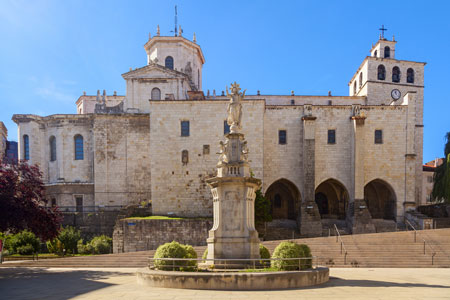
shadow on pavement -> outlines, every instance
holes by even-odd
[[[326,283],[312,288],[340,287],[402,287],[409,288],[413,287],[424,288],[444,288],[449,289],[450,285],[433,285],[417,283],[401,283],[384,281],[370,280],[346,279],[335,277],[330,276],[330,280]]]

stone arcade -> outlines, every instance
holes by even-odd
[[[246,113],[242,121],[242,130],[253,150],[247,155],[255,178],[261,178],[263,190],[271,200],[273,217],[294,226],[302,236],[320,235],[335,224],[349,232],[370,232],[396,229],[396,222],[402,222],[405,211],[420,204],[422,184],[422,164],[424,63],[397,59],[396,41],[380,37],[349,81],[349,96],[300,96],[293,93],[286,95],[266,95],[262,93],[247,95],[241,105]],[[212,217],[214,204],[206,179],[215,175],[216,156],[209,149],[230,130],[226,118],[227,98],[223,92],[202,93],[202,67],[205,62],[203,53],[195,38],[191,41],[182,36],[160,36],[159,32],[144,45],[147,56],[147,65],[122,74],[126,84],[126,95],[81,95],[77,101],[77,114],[60,114],[48,116],[14,115],[13,119],[18,125],[20,158],[41,165],[50,202],[63,207],[74,207],[81,211],[86,206],[114,207],[151,201],[154,215],[175,215],[187,217]]]

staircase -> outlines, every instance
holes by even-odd
[[[296,239],[295,242],[309,245],[314,256],[318,257],[318,264],[333,267],[390,267],[395,268],[450,267],[450,229],[437,229],[433,230],[424,230],[416,232],[416,243],[414,239],[414,231],[349,235],[345,235],[341,237],[347,252],[346,257],[341,249],[341,244],[335,236],[303,239]],[[0,265],[0,267],[65,267],[69,268],[84,267],[91,267],[140,268],[146,266],[148,257],[153,257],[155,250],[137,252],[89,256],[39,260],[38,261],[6,262]],[[267,241],[263,243],[272,253],[281,240],[279,241]],[[200,258],[206,248],[205,245],[200,247],[194,247]],[[424,243],[422,239],[427,241],[424,255]],[[432,265],[432,252],[436,253],[433,258]]]

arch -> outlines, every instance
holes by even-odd
[[[349,194],[345,186],[339,181],[335,179],[331,178],[326,180],[319,184],[315,190],[315,201],[318,206],[319,211],[322,219],[346,219],[346,209],[348,204],[349,198]]]
[[[173,70],[174,68],[174,61],[173,57],[169,56],[168,55],[165,59],[165,67]]]
[[[365,185],[364,190],[364,198],[370,213],[373,219],[377,219],[396,220],[396,196],[394,190],[390,184],[385,181],[378,178],[371,181]]]
[[[82,136],[78,134],[74,136],[74,159],[77,160],[83,160],[84,158],[84,140]]]
[[[374,52],[374,58],[375,56],[376,58],[378,53],[376,49]]]
[[[270,201],[271,205],[271,212],[273,219],[287,219],[296,220],[298,216],[298,212],[300,208],[301,200],[301,196],[299,191],[295,184],[290,181],[286,179],[282,178],[272,183],[267,189],[265,193],[265,197]]]
[[[386,71],[384,65],[379,65],[377,69],[377,76],[378,80],[385,80],[386,75]]]
[[[49,139],[50,157],[50,161],[56,161],[56,138],[53,136],[52,135]]]
[[[412,68],[408,68],[407,71],[407,83],[414,83],[414,70]]]
[[[359,88],[363,87],[362,86],[363,78],[363,72],[361,72],[359,76]]]
[[[389,46],[385,46],[384,51],[384,58],[390,58],[390,48]]]
[[[23,154],[24,160],[28,160],[30,159],[29,150],[29,136],[27,135],[23,135],[23,143],[24,145],[23,150]]]
[[[396,66],[394,68],[393,66],[392,73],[392,82],[400,82],[400,75],[401,77],[400,68]]]
[[[151,100],[161,100],[161,93],[160,89],[155,87],[155,88],[152,89],[151,94]]]

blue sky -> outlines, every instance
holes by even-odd
[[[161,35],[171,35],[174,25],[174,5],[178,4],[178,21],[182,26],[185,36],[191,39],[194,32],[206,58],[203,75],[203,89],[222,91],[231,81],[237,81],[253,95],[258,89],[263,94],[289,94],[292,89],[299,95],[326,95],[330,89],[334,95],[348,95],[348,82],[378,37],[381,23],[388,28],[387,35],[390,39],[394,33],[397,41],[396,58],[408,60],[425,61],[424,162],[443,155],[444,135],[450,128],[450,97],[446,88],[449,84],[450,54],[450,1],[218,1],[112,1],[0,0],[0,120],[7,125],[10,140],[17,140],[17,127],[11,120],[13,113],[26,113],[44,115],[59,113],[76,113],[75,101],[84,92],[94,95],[98,89],[125,95],[125,83],[121,75],[130,69],[146,65],[146,56],[143,47],[149,32],[155,35],[157,23],[161,28]]]

